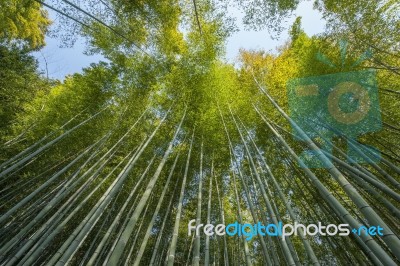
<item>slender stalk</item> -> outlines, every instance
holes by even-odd
[[[237,206],[237,211],[238,219],[240,224],[243,224],[242,214],[240,204],[240,202],[237,189],[236,180],[237,178],[234,172],[232,172],[234,188],[235,195]],[[249,250],[248,244],[245,236],[243,234],[241,240],[243,241],[245,258],[245,263],[247,266],[251,266],[252,264],[250,255]]]
[[[224,210],[220,195],[218,182],[216,176],[217,175],[214,175],[214,179],[216,184],[216,188],[218,201],[221,219],[222,224],[225,224],[225,217]],[[228,246],[227,241],[225,233],[223,236],[224,248],[224,264],[225,266],[230,265],[229,262]]]
[[[203,165],[203,140],[201,144],[200,159],[200,167],[199,176],[198,197],[197,211],[196,220],[196,228],[201,222],[201,217],[202,197],[202,185],[203,173],[202,169]],[[193,264],[195,266],[199,266],[200,258],[200,233],[198,236],[196,233],[194,245]]]
[[[106,109],[102,109],[102,110],[98,112],[94,115],[68,130],[56,138],[47,143],[24,158],[20,160],[11,166],[5,169],[4,171],[0,172],[0,178],[2,178],[26,163],[27,162],[48,148],[68,135],[77,129],[97,116],[105,110]]]
[[[125,158],[118,163],[106,177],[104,177],[102,181],[86,196],[84,200],[81,201],[77,207],[75,207],[73,211],[65,218],[62,221],[56,228],[52,230],[50,234],[38,241],[38,245],[30,256],[26,258],[24,265],[29,265],[33,262],[40,256],[42,251],[43,251],[62,229],[74,216],[84,205],[95,193],[112,175],[122,164],[131,154],[130,152]],[[61,216],[63,216],[67,213],[62,212]]]
[[[170,201],[166,210],[162,224],[159,230],[159,234],[158,234],[156,242],[153,249],[152,257],[151,257],[149,265],[151,266],[154,265],[154,262],[156,258],[156,255],[158,255],[158,250],[161,240],[168,217],[169,217],[170,211],[174,197],[175,193],[175,189],[174,191],[174,193],[171,197]],[[178,183],[177,181],[176,188]]]
[[[400,239],[395,235],[391,229],[371,207],[365,200],[349,182],[346,178],[332,163],[302,129],[291,119],[275,101],[257,82],[257,84],[259,87],[278,111],[279,111],[284,118],[288,120],[293,127],[301,136],[310,149],[312,149],[320,160],[321,160],[326,167],[331,176],[334,177],[346,193],[358,208],[371,225],[380,225],[383,229],[383,234],[382,239],[387,245],[397,259],[400,259]]]
[[[80,172],[91,160],[97,153],[93,153],[73,175],[69,179],[58,192],[44,208],[42,208],[40,212],[21,230],[9,241],[0,249],[0,257],[3,257],[5,253],[9,251],[13,246],[20,242],[24,235],[26,234],[52,210],[54,206],[60,203],[76,185],[78,185],[79,181],[89,173],[94,168],[91,168],[87,171],[79,178],[77,178]],[[12,262],[18,258],[21,254],[20,252],[17,257],[13,257],[10,261]],[[32,243],[29,240],[28,243]],[[101,139],[102,141],[105,136]],[[99,140],[97,143],[101,142]]]
[[[289,215],[293,221],[296,221],[296,216],[290,204],[286,198],[280,186],[272,172],[264,157],[251,136],[241,120],[238,118],[247,133],[247,134],[259,156],[268,174],[268,175],[272,181],[274,186],[277,191],[280,198],[284,204],[289,214]],[[302,241],[302,242],[307,254],[311,261],[313,265],[320,265],[320,264],[309,242],[305,236],[305,234],[302,228],[298,226],[298,232]]]
[[[124,230],[109,260],[106,265],[110,266],[117,265],[120,259],[125,247],[134,228],[141,213],[154,187],[167,160],[173,149],[174,142],[176,141],[179,132],[186,115],[186,109],[180,123],[158,167],[154,175],[149,182],[144,193],[127,225]]]
[[[176,215],[174,228],[172,237],[170,245],[166,264],[169,266],[173,266],[174,264],[176,248],[178,235],[181,216],[183,201],[185,189],[189,167],[190,160],[191,154],[194,138],[194,128],[193,131],[190,145],[186,162],[185,170],[181,188],[178,204]]]
[[[139,265],[146,247],[150,234],[155,222],[162,204],[163,203],[164,197],[169,187],[170,180],[173,175],[179,156],[179,152],[172,166],[165,185],[163,190],[160,196],[159,195],[159,200],[151,220],[148,226],[145,234],[143,238],[142,243],[137,254],[136,253],[136,258],[133,264],[135,266]],[[177,186],[176,184],[175,188],[175,190]]]
[[[146,205],[146,207],[144,210],[141,221],[138,228],[137,228],[135,237],[132,242],[129,252],[126,254],[128,254],[125,260],[125,262],[130,264],[131,257],[136,244],[138,238],[140,234],[140,232],[145,220],[146,220],[147,216],[148,209],[151,204],[151,201],[153,197],[153,195],[152,193]]]
[[[226,135],[227,137],[230,150],[231,158],[231,162],[232,168],[234,165],[232,158],[233,157],[234,157],[236,164],[237,171],[238,171],[241,182],[244,189],[248,204],[249,204],[254,223],[257,224],[257,216],[255,213],[252,201],[251,200],[246,182],[244,180],[242,172],[240,168],[240,163],[238,159],[235,155],[232,156],[233,153],[234,155],[234,151],[230,136],[221,112],[220,113]],[[272,265],[264,239],[261,235],[259,238],[261,243],[263,254],[267,265]]]
[[[353,228],[358,228],[362,225],[355,219],[350,214],[336,198],[332,194],[319,180],[310,170],[287,143],[283,138],[271,125],[257,109],[255,109],[265,123],[279,140],[283,146],[289,153],[294,160],[301,166],[303,170],[310,179],[312,183],[318,190],[323,199],[337,212],[339,216],[343,221],[347,223]],[[361,245],[364,251],[374,263],[378,264],[382,263],[386,265],[396,265],[394,261],[390,257],[379,245],[371,236],[365,234],[361,234],[360,236],[362,240],[366,245]]]
[[[26,241],[23,247],[19,247],[18,253],[15,254],[13,260],[9,261],[7,265],[12,265],[15,261],[25,254],[25,251],[29,249],[35,242],[40,242],[45,237],[41,236],[45,231],[50,232],[51,228],[54,228],[56,224],[58,224],[63,217],[59,214],[68,212],[68,210],[72,208],[73,204],[78,198],[87,188],[89,184],[94,180],[94,178],[98,177],[100,173],[104,168],[107,163],[113,158],[114,152],[106,159],[101,161],[103,161],[99,167],[98,167],[93,167],[86,172],[89,172],[96,168],[96,170],[73,195],[71,195],[68,199],[62,206],[58,208],[58,210],[51,218],[47,219],[45,224],[37,231],[35,233],[28,241]],[[24,258],[21,262],[23,262],[30,257],[30,254],[35,250],[33,249],[26,254]],[[83,177],[86,175],[84,173]]]
[[[168,111],[139,150],[129,161],[125,167],[107,190],[105,194],[101,198],[98,203],[94,206],[90,212],[76,229],[74,233],[70,235],[70,236],[60,249],[55,253],[51,259],[48,264],[51,265],[59,260],[59,264],[65,263],[74,252],[76,246],[80,245],[81,240],[88,234],[102,213],[122,186],[129,175],[133,167],[141,155],[147,147],[165,120],[171,109],[168,110]],[[70,245],[74,240],[74,242],[70,247]],[[81,231],[82,227],[84,229]]]
[[[19,202],[10,209],[0,217],[0,224],[1,224],[9,218],[24,205],[28,203],[38,194],[44,189],[46,188],[52,183],[59,177],[67,171],[75,164],[87,154],[98,142],[94,144],[85,149],[84,151],[68,164],[50,178],[44,183]]]
[[[136,183],[134,187],[130,192],[127,199],[126,199],[124,204],[121,208],[118,214],[114,219],[112,223],[109,227],[107,231],[98,245],[96,249],[92,255],[87,265],[93,265],[95,261],[99,255],[104,246],[109,239],[111,235],[112,231],[114,231],[122,216],[123,212],[124,212],[135,193],[138,187],[141,183],[145,176],[146,176],[156,157],[156,155],[155,154],[148,164],[145,170],[142,174],[139,179]]]
[[[73,117],[59,128],[56,130],[45,136],[38,141],[33,144],[22,151],[8,160],[0,164],[0,169],[2,169],[6,166],[16,161],[20,158],[24,156],[26,154],[30,152],[35,148],[38,146],[47,139],[53,135],[59,130],[63,129],[66,126],[82,113],[84,110],[82,111]],[[30,128],[29,126],[28,130]],[[24,134],[26,132],[25,130]]]
[[[273,222],[277,227],[278,225],[278,221],[275,213],[271,204],[270,198],[269,198],[263,185],[260,177],[257,171],[257,169],[252,158],[248,147],[240,129],[232,112],[230,108],[229,108],[232,118],[237,129],[249,159],[253,172],[260,187],[261,193],[266,204],[267,208],[268,211]],[[295,263],[286,241],[281,237],[283,236],[278,236],[279,242],[282,248],[286,261],[287,265],[295,265]]]
[[[212,183],[214,167],[214,161],[212,161],[209,184],[208,202],[207,207],[207,224],[210,224],[211,222],[210,218],[211,216],[211,207],[212,189]],[[204,261],[205,266],[207,266],[209,265],[210,253],[209,255],[210,245],[210,238],[207,234],[206,238],[205,249],[205,263]]]
[[[394,191],[384,184],[374,179],[360,171],[351,166],[338,158],[327,152],[323,151],[325,155],[331,159],[339,165],[347,169],[350,173],[354,174],[358,177],[362,178],[365,181],[369,183],[397,201],[400,202],[400,195]]]
[[[194,241],[195,235],[196,234],[193,234],[190,244],[187,257],[186,262],[185,266],[186,265],[187,266],[189,265],[190,257]]]

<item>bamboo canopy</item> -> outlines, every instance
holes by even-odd
[[[106,0],[80,4],[64,0],[57,3],[36,0],[29,4],[33,11],[52,10],[64,20],[64,27],[74,23],[94,51],[101,52],[107,60],[56,83],[46,78],[46,90],[35,95],[5,128],[0,125],[0,265],[316,265],[400,265],[400,139],[398,99],[400,54],[398,34],[392,34],[398,5],[388,0],[386,5],[364,0],[364,5],[346,1],[348,9],[326,0],[319,7],[333,24],[326,36],[309,37],[301,28],[301,19],[296,19],[290,31],[290,40],[277,54],[241,50],[238,67],[227,63],[222,59],[225,41],[234,30],[230,19],[225,17],[229,1],[141,1],[137,2]],[[345,90],[352,86],[348,80],[366,89],[370,102],[365,103],[353,96],[366,116],[350,126],[325,117],[328,112],[339,120],[350,115],[332,112],[332,103],[340,100],[314,95],[316,90],[333,90],[343,83],[347,84]],[[249,7],[239,1],[232,1],[244,12],[249,26],[257,26],[253,18],[258,17],[270,30],[279,31],[276,21],[295,8],[286,1],[251,1]],[[291,235],[248,234],[252,229],[236,235],[205,234],[209,225],[230,224],[235,223],[242,225],[269,225],[276,228],[290,224],[304,224],[293,230]],[[310,225],[348,225],[349,235],[307,233],[306,227]],[[348,18],[359,13],[369,31],[379,26],[382,32],[373,32],[378,37],[397,35],[377,44]],[[19,41],[37,50],[42,33],[32,32]],[[293,98],[292,84],[310,81],[314,82],[296,87],[299,97],[316,96],[317,104],[308,98]],[[47,28],[47,20],[37,22],[38,27]],[[372,9],[385,16],[374,17]],[[340,42],[343,32],[350,38]],[[375,227],[379,233],[365,233]]]

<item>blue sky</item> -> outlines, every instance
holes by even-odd
[[[82,71],[83,68],[88,66],[103,59],[100,55],[95,55],[89,56],[84,54],[85,47],[85,43],[83,39],[78,40],[72,48],[60,48],[60,41],[49,37],[45,39],[47,44],[41,51],[34,54],[37,58],[40,64],[40,68],[44,73],[48,72],[49,77],[53,78],[62,79],[67,75]],[[242,14],[237,10],[232,10],[233,14],[236,18],[240,31],[236,33],[227,40],[226,59],[230,62],[234,63],[237,57],[240,48],[249,49],[262,49],[268,51],[274,52],[276,48],[284,43],[288,37],[287,30],[283,32],[278,40],[271,39],[267,31],[245,31],[241,24]],[[302,27],[308,35],[312,35],[322,33],[325,25],[320,13],[312,8],[312,1],[301,2],[291,18],[289,18],[284,23],[287,27],[293,23],[294,19],[298,16],[302,16]],[[49,12],[51,17],[55,14]],[[47,72],[46,69],[46,61],[47,63]]]

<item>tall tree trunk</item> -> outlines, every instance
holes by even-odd
[[[30,255],[25,255],[24,260],[26,260],[23,265],[30,265],[40,256],[42,252],[61,230],[73,217],[84,205],[94,194],[122,164],[130,155],[129,153],[124,159],[119,162],[117,166],[115,166],[111,172],[92,190],[79,204],[67,217],[63,219],[61,223],[54,228],[55,225],[48,228],[49,234],[44,238],[39,239],[36,245],[32,254]],[[66,213],[61,213],[61,217],[67,214]]]
[[[230,108],[229,108],[232,118],[233,121],[237,129],[244,147],[249,159],[250,163],[259,186],[264,200],[266,204],[270,217],[275,225],[278,226],[278,221],[275,213],[272,207],[270,199],[268,196],[258,173],[255,165],[245,140],[233,114]],[[279,241],[286,260],[287,265],[295,265],[295,263],[292,255],[286,242],[282,237],[283,236],[278,236]]]
[[[150,169],[150,167],[153,163],[153,162],[156,157],[156,155],[153,156],[153,157],[147,165],[146,169],[145,170],[142,174],[132,190],[131,190],[129,195],[124,204],[121,208],[118,214],[114,219],[112,223],[109,227],[107,231],[98,245],[95,251],[92,255],[88,263],[88,265],[93,265],[98,256],[106,243],[109,239],[111,235],[111,234],[115,229],[118,223],[119,223],[123,213],[124,212],[135,193],[138,187],[147,174]]]
[[[120,259],[126,245],[134,228],[139,217],[154,187],[167,160],[173,149],[174,142],[176,141],[179,132],[186,115],[186,109],[179,124],[179,125],[160,163],[153,176],[149,182],[142,197],[137,206],[122,234],[107,264],[108,266],[112,266],[117,265]]]
[[[355,178],[363,180],[365,182],[367,182],[377,188],[384,193],[399,202],[400,202],[400,194],[397,193],[384,184],[376,180],[365,174],[341,160],[331,154],[324,151],[324,154],[335,162],[339,165],[346,169],[350,174],[352,176]]]
[[[201,222],[201,217],[202,197],[202,185],[203,173],[202,169],[203,165],[203,140],[201,144],[200,159],[200,167],[199,176],[198,197],[197,211],[196,218],[196,228]],[[195,266],[199,266],[200,258],[200,242],[201,238],[200,234],[195,236],[194,248],[193,261],[193,265]]]
[[[142,243],[137,254],[136,253],[136,258],[133,264],[135,266],[139,265],[146,247],[151,231],[155,222],[164,199],[164,197],[169,187],[169,184],[174,172],[179,156],[179,153],[178,153],[172,166],[165,185],[163,190],[160,196],[159,195],[159,200],[151,220],[148,226],[145,234],[143,238]],[[176,184],[174,191],[174,193],[177,186]],[[173,198],[173,193],[171,197]]]
[[[167,259],[167,265],[169,266],[173,266],[174,264],[176,248],[179,230],[183,201],[186,183],[189,167],[190,160],[192,149],[194,138],[194,128],[193,131],[190,145],[186,162],[185,170],[181,188],[180,195],[178,203],[177,211],[175,221],[173,233],[171,241]]]
[[[195,234],[193,234],[190,244],[187,257],[186,262],[186,264],[184,265],[189,266],[190,257],[192,250],[193,245],[195,237]]]
[[[288,211],[290,217],[291,217],[292,221],[296,221],[297,219],[295,214],[286,197],[283,193],[281,187],[277,181],[265,159],[261,153],[254,140],[247,129],[246,128],[243,123],[239,117],[239,120],[247,133],[247,134],[259,156],[268,174],[268,175],[272,181],[276,190],[277,190],[279,196]],[[309,242],[305,236],[304,230],[300,227],[298,227],[298,232],[302,241],[304,247],[308,256],[310,259],[313,265],[320,265],[318,260]]]
[[[400,260],[400,239],[393,232],[390,227],[386,225],[386,224],[357,191],[348,181],[343,175],[332,163],[324,154],[321,150],[295,122],[291,119],[275,101],[257,82],[257,84],[262,91],[267,97],[274,106],[281,114],[284,118],[288,120],[293,127],[301,136],[307,145],[323,163],[327,169],[331,176],[335,178],[346,193],[358,208],[371,225],[380,225],[383,229],[383,234],[382,239],[387,245],[394,255]]]
[[[310,170],[287,143],[283,138],[270,124],[259,111],[260,110],[256,109],[257,113],[259,114],[262,119],[282,144],[296,162],[301,166],[303,170],[313,183],[320,193],[323,199],[338,213],[340,217],[344,222],[349,224],[353,228],[358,228],[362,225],[355,219],[350,214],[336,198],[332,194],[319,180]],[[378,264],[383,263],[386,265],[395,265],[394,261],[390,257],[375,241],[371,236],[365,234],[361,234],[360,236],[362,240],[366,245],[361,245],[364,251],[370,258],[374,263]]]
[[[243,177],[242,171],[240,169],[240,164],[237,158],[234,154],[234,151],[230,136],[221,112],[219,109],[222,120],[226,136],[227,136],[231,156],[232,158],[232,154],[236,163],[236,167],[238,171],[241,182],[244,189],[248,204],[249,204],[250,209],[255,225],[258,221],[257,220],[257,215],[256,215],[254,210],[252,201],[250,197],[247,185]],[[267,265],[272,265],[264,239],[262,236],[259,236],[265,261]],[[233,161],[231,157],[231,163],[232,167],[234,166],[234,162]]]
[[[127,258],[125,259],[125,263],[131,264],[131,257],[136,244],[138,238],[140,234],[140,232],[145,220],[146,220],[147,216],[148,209],[151,203],[152,197],[152,193],[145,208],[143,213],[141,221],[138,228],[137,228],[135,237],[132,242],[131,247],[128,253],[127,254]]]
[[[24,255],[25,257],[22,261],[30,257],[30,252],[25,255],[26,252],[28,250],[36,243],[42,241],[40,240],[46,237],[44,235],[46,231],[50,232],[51,228],[54,228],[63,218],[62,214],[68,212],[81,194],[85,191],[88,185],[99,175],[106,165],[112,158],[113,154],[112,154],[100,165],[99,165],[95,172],[72,194],[63,205],[59,207],[56,213],[46,220],[45,224],[42,225],[29,240],[25,242],[23,246],[18,248],[18,252],[14,256],[7,264],[11,265]],[[76,186],[78,182],[86,176],[86,174],[96,168],[97,164],[95,164],[80,177],[74,184],[70,186],[68,190],[64,192],[66,194]]]
[[[74,234],[72,234],[58,251],[50,260],[49,264],[54,264],[57,260],[61,264],[68,260],[69,256],[73,253],[73,246],[69,247],[70,244],[74,241],[75,243],[80,242],[78,239],[82,239],[89,233],[92,227],[98,219],[98,218],[111,201],[115,195],[123,185],[125,181],[129,175],[133,167],[145,149],[154,137],[156,133],[159,129],[165,120],[171,109],[165,114],[165,115],[149,137],[147,139],[143,146],[139,150],[135,156],[133,156],[125,167],[111,185],[99,201],[76,229]],[[75,240],[75,237],[79,238]],[[62,258],[59,260],[60,256]]]
[[[207,210],[207,224],[210,224],[211,222],[211,207],[212,189],[212,183],[214,172],[214,161],[212,161],[210,175],[209,180],[210,178],[209,185],[208,201]],[[207,266],[209,265],[210,255],[210,238],[207,234],[206,238],[205,247],[205,260],[204,262],[205,266]]]
[[[221,219],[222,224],[225,224],[225,216],[224,211],[223,204],[221,200],[219,189],[219,185],[217,180],[216,175],[214,177],[216,185],[215,186],[216,188],[218,201]],[[224,248],[224,265],[226,266],[230,266],[229,261],[228,246],[227,241],[225,233],[223,236]]]
[[[65,137],[71,133],[75,130],[79,128],[83,125],[99,115],[99,114],[105,110],[106,109],[102,109],[102,110],[98,112],[94,115],[75,126],[49,142],[44,145],[27,156],[13,164],[13,165],[5,169],[4,171],[0,172],[0,179],[4,177],[8,174],[20,167],[24,165],[27,162],[51,146]]]
[[[33,144],[24,150],[19,153],[8,160],[0,164],[0,170],[4,168],[6,166],[13,163],[26,154],[32,151],[33,150],[43,142],[47,139],[53,135],[59,130],[61,130],[71,122],[83,112],[84,111],[81,111],[60,127],[49,134],[45,136],[38,141]],[[7,143],[3,144],[6,145],[7,145]],[[25,130],[24,134],[26,132]],[[17,139],[19,137],[18,135]]]
[[[238,223],[243,224],[242,214],[241,210],[239,197],[237,189],[236,180],[237,178],[233,171],[232,173],[234,188],[234,190],[237,206]],[[251,266],[252,264],[250,255],[249,250],[248,244],[246,238],[246,236],[242,235],[242,238],[241,238],[243,242],[245,258],[245,262],[247,266]]]
[[[166,210],[162,224],[159,230],[159,234],[158,234],[156,242],[154,246],[152,255],[150,261],[149,265],[152,266],[153,266],[157,255],[158,255],[158,250],[161,240],[168,217],[169,217],[170,211],[173,201],[175,194],[175,189],[174,192],[172,196],[171,197],[170,201]],[[178,182],[177,183],[178,185]]]
[[[75,164],[87,154],[95,145],[96,144],[94,144],[89,147],[84,150],[84,151],[68,164],[59,171],[56,173],[40,186],[19,202],[15,205],[9,210],[0,217],[0,224],[1,224],[8,219],[17,211],[24,205],[28,203],[39,193],[44,189],[48,187],[51,184],[59,177],[66,172]]]
[[[52,211],[52,207],[57,206],[68,194],[72,189],[78,185],[80,180],[81,180],[92,171],[94,167],[89,168],[83,175],[78,178],[81,170],[92,160],[96,153],[94,153],[75,171],[69,179],[62,187],[55,196],[53,196],[49,203],[45,207],[40,210],[39,214],[35,215],[34,220],[31,219],[29,223],[21,230],[9,241],[0,249],[1,256],[11,249],[14,245],[18,244],[25,234],[26,234],[51,211]],[[10,263],[14,262],[15,260],[19,258],[22,253],[21,250],[24,250],[30,247],[33,243],[32,239],[22,249],[20,248],[19,254],[11,259]],[[40,236],[40,234],[36,234],[33,238]],[[42,231],[47,226],[42,226]],[[100,164],[100,161],[96,162]]]

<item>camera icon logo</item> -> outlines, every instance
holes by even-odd
[[[292,79],[287,83],[290,114],[295,123],[302,128],[305,133],[318,144],[321,149],[325,152],[331,154],[333,149],[332,138],[337,136],[344,137],[347,141],[347,161],[350,163],[363,163],[378,162],[380,159],[380,153],[375,148],[365,145],[360,144],[356,141],[358,137],[364,134],[381,130],[382,126],[379,104],[376,76],[375,70],[363,70],[361,71],[347,72],[311,77]],[[308,168],[323,168],[325,167],[312,150],[306,150],[299,156]],[[298,140],[304,140],[293,127],[293,133]],[[374,155],[367,158],[360,155],[360,151],[366,152]]]

